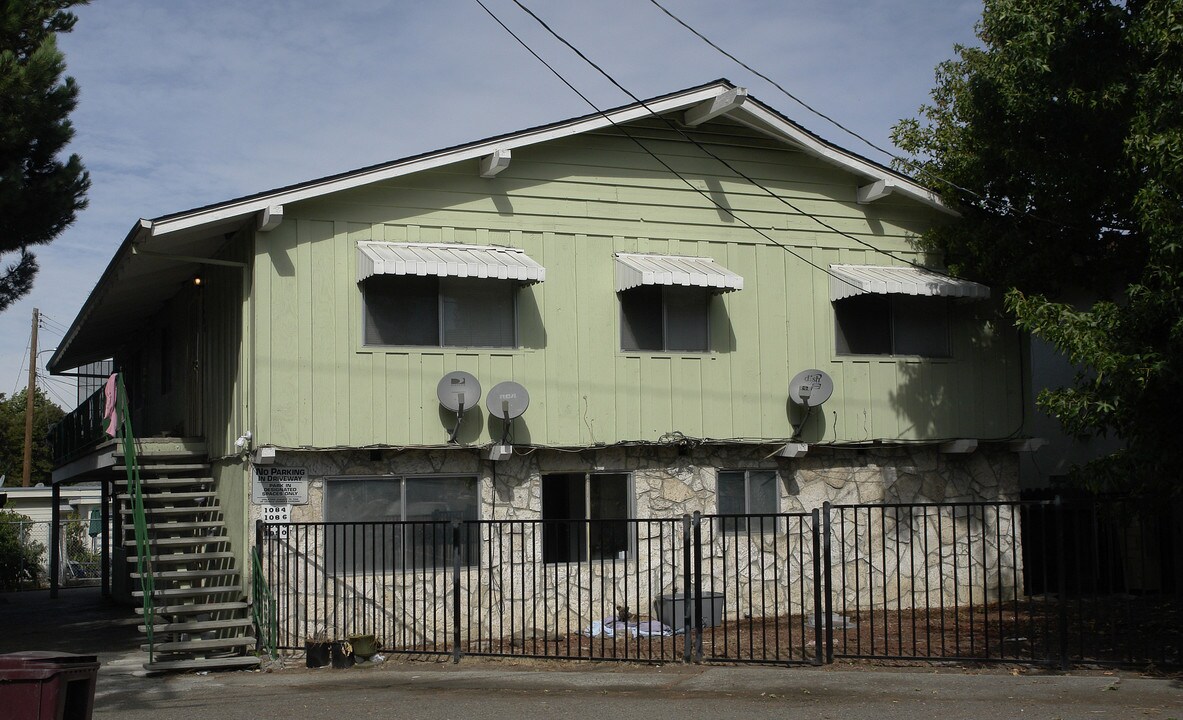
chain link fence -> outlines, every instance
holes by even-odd
[[[48,521],[36,521],[25,519],[13,519],[14,514],[8,514],[0,519],[0,591],[34,590],[49,587],[49,571],[52,523]],[[101,576],[101,538],[98,525],[85,518],[67,518],[62,520],[60,531],[61,561],[59,582],[63,586],[99,585]]]

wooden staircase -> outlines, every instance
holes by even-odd
[[[259,665],[259,658],[250,653],[256,645],[253,622],[240,571],[236,566],[221,508],[216,497],[204,444],[195,441],[145,439],[136,441],[147,534],[147,572],[153,579],[152,641],[140,647],[151,656],[143,666],[150,671],[252,668]],[[136,589],[132,596],[143,600],[133,509],[123,458],[119,453],[115,469],[122,475],[117,483],[124,530],[122,539]],[[146,624],[139,631],[147,633]]]

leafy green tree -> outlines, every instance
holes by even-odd
[[[69,116],[76,106],[78,90],[72,78],[63,79],[64,59],[56,44],[56,34],[71,31],[77,17],[66,10],[87,0],[0,0],[0,254],[18,252],[15,261],[0,269],[0,312],[30,290],[38,267],[30,248],[51,241],[74,221],[76,213],[85,207],[90,180],[77,154],[62,162],[58,156],[74,135]]]
[[[32,540],[30,536],[32,525],[30,518],[9,510],[0,510],[0,591],[7,592],[38,585],[42,574],[41,560],[45,549],[44,544]]]
[[[26,402],[27,390],[23,390],[8,398],[0,393],[0,475],[7,475],[6,485],[19,484],[22,476]],[[49,484],[53,465],[52,452],[46,437],[49,427],[60,420],[65,414],[63,410],[51,401],[40,388],[36,388],[34,398],[33,427],[33,445],[30,484],[44,483]]]
[[[956,57],[939,65],[931,103],[920,107],[920,117],[897,124],[893,139],[914,161],[900,163],[933,187],[962,217],[924,236],[922,245],[944,253],[952,272],[1006,289],[1005,303],[1017,326],[1049,341],[1080,369],[1073,386],[1041,390],[1037,403],[1075,434],[1116,434],[1124,449],[1085,468],[1081,477],[1097,487],[1181,489],[1169,481],[1183,463],[1183,445],[1173,435],[1175,417],[1183,402],[1183,85],[1183,0],[987,0],[976,32],[981,46],[955,48]],[[1075,293],[1100,300],[1080,306],[1067,302]]]

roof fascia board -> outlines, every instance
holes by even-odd
[[[384,166],[323,182],[316,182],[291,190],[218,206],[207,210],[156,221],[151,236],[156,237],[210,223],[228,220],[253,214],[267,208],[301,201],[467,160],[476,160],[497,150],[508,150],[572,136],[614,125],[623,124],[652,115],[681,110],[712,99],[731,90],[729,85],[717,84],[685,94],[626,107],[622,109],[519,134],[512,137],[480,142],[409,161]]]
[[[118,266],[122,264],[124,258],[130,255],[135,244],[153,236],[153,224],[151,220],[140,219],[132,227],[104,271],[68,330],[59,343],[58,347],[46,365],[52,374],[57,374],[58,364],[71,346],[82,326],[89,317],[98,301],[100,290],[106,287],[118,272]]]
[[[858,157],[843,151],[782,118],[756,101],[749,101],[736,109],[728,116],[757,130],[772,131],[782,139],[798,146],[805,152],[874,181],[883,180],[892,186],[894,192],[920,202],[944,213],[956,216],[957,212],[944,204],[935,193],[904,176],[892,172]]]

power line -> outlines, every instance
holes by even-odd
[[[989,208],[1004,215],[1013,215],[1017,212],[1012,206],[999,200],[993,200],[976,191],[960,185],[936,173],[926,165],[911,158],[904,157],[884,148],[812,106],[786,89],[779,83],[741,60],[712,41],[699,31],[655,0],[648,0],[656,7],[673,20],[711,47],[746,70],[769,83],[787,97],[811,113],[828,122],[838,129],[861,141],[870,147],[917,173],[939,182],[979,200]],[[1062,223],[1037,216],[1029,211],[1017,211],[1022,216],[1064,228],[1071,227]]]
[[[18,369],[16,381],[14,383],[13,390],[10,396],[16,394],[19,388],[20,382],[25,370],[24,364],[29,354],[32,338],[31,333],[21,356],[21,362]]]
[[[718,156],[685,132],[673,122],[653,112],[649,106],[557,32],[519,0],[512,0],[516,5],[529,15],[555,38],[566,46],[616,87],[627,95],[687,141],[691,143],[705,154],[718,162],[737,176],[756,187],[802,216],[807,217],[833,233],[851,240],[869,249],[902,263],[947,277],[946,273],[932,269],[908,259],[897,256],[836,227],[798,207]],[[784,250],[785,246],[775,243]],[[836,277],[826,269],[827,274]],[[716,206],[723,207],[716,202]]]
[[[780,243],[750,223],[697,187],[649,149],[638,139],[617,123],[591,100],[579,90],[526,43],[480,0],[475,0],[500,26],[562,82],[615,128],[636,144],[647,154],[694,191],[710,202],[722,212],[726,213],[746,227],[754,231],[776,246],[810,266],[825,273],[831,277],[850,284],[848,280],[839,276],[809,260],[788,247]]]

